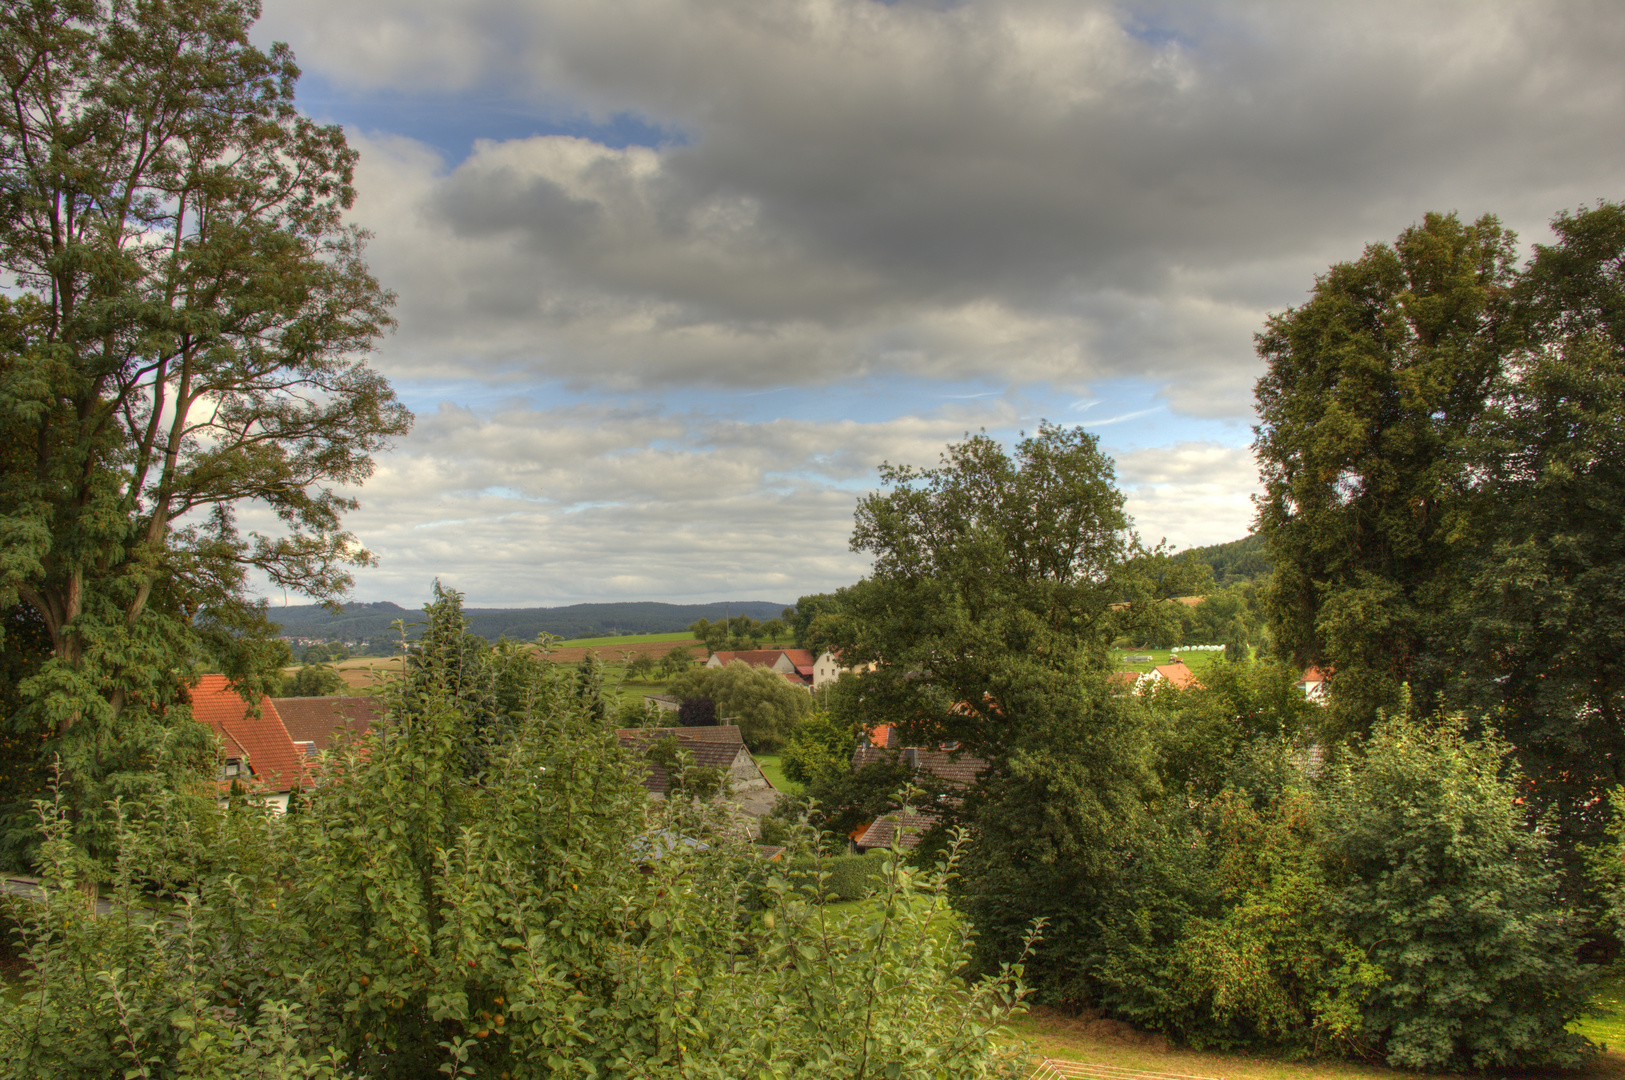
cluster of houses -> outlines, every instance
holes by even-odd
[[[384,720],[382,702],[370,697],[267,698],[255,709],[228,686],[224,676],[208,674],[192,691],[193,716],[213,729],[222,746],[223,768],[219,782],[223,796],[235,787],[262,795],[274,809],[285,810],[292,792],[315,783],[310,759],[346,739],[361,737]],[[770,809],[776,793],[745,745],[737,724],[709,726],[617,729],[616,736],[622,747],[644,758],[643,788],[654,799],[666,798],[674,781],[665,765],[647,755],[652,746],[669,738],[699,766],[721,771],[732,797],[756,816]],[[987,769],[987,763],[951,745],[905,745],[896,728],[882,724],[861,736],[851,761],[855,770],[881,761],[895,761],[936,777],[948,791],[940,799],[953,801]],[[831,651],[816,657],[803,648],[714,652],[706,664],[714,668],[738,661],[769,670],[810,691],[831,684],[848,670]],[[940,820],[930,807],[884,815],[852,832],[850,839],[859,851],[889,846],[895,841],[911,849]],[[1161,683],[1182,689],[1201,685],[1189,667],[1176,658],[1145,673],[1125,670],[1110,677],[1120,692],[1147,693]],[[1297,686],[1310,701],[1324,701],[1327,677],[1311,667]],[[651,695],[650,701],[675,709],[675,701]]]
[[[719,651],[712,654],[706,662],[705,667],[718,668],[739,661],[754,667],[761,667],[779,674],[793,684],[812,690],[817,690],[833,683],[843,674],[855,670],[848,666],[842,666],[838,655],[831,651],[825,651],[815,658],[808,649],[768,649],[737,651]]]

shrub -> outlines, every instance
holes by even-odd
[[[217,806],[211,777],[201,798],[166,791],[136,810],[114,804],[112,917],[87,913],[82,887],[94,872],[55,806],[45,805],[44,904],[15,900],[11,909],[31,964],[20,997],[0,997],[0,1074],[23,1076],[263,1077],[590,1076],[1016,1076],[1017,1062],[993,1043],[994,1026],[1020,1001],[1019,967],[970,984],[958,978],[969,936],[940,933],[952,860],[923,875],[896,859],[880,860],[882,911],[830,912],[763,862],[721,808],[687,800],[649,803],[592,695],[597,683],[515,649],[478,647],[464,639],[454,593],[431,607],[429,632],[388,698],[389,715],[359,747],[323,760],[323,780],[298,814],[279,818],[260,805]]]
[[[827,713],[817,712],[801,720],[790,733],[783,752],[781,764],[787,778],[807,786],[819,786],[833,781],[852,771],[852,759],[856,741],[851,729],[834,721]]]
[[[1586,1041],[1565,1029],[1587,1002],[1589,979],[1580,966],[1568,914],[1556,905],[1557,883],[1549,839],[1525,820],[1516,770],[1506,765],[1511,747],[1495,737],[1472,741],[1459,721],[1424,724],[1392,719],[1377,726],[1360,754],[1332,775],[1325,814],[1327,849],[1341,889],[1334,907],[1341,931],[1388,975],[1364,1011],[1364,1024],[1394,1066],[1417,1068],[1514,1068],[1576,1064],[1585,1052]]]
[[[724,667],[693,669],[678,677],[672,685],[672,691],[679,699],[702,698],[714,703],[718,723],[738,723],[744,741],[753,753],[775,753],[799,721],[812,710],[811,695],[768,669],[752,667],[739,660]]]
[[[787,877],[795,885],[818,886],[826,897],[833,895],[836,901],[860,900],[884,887],[887,852],[876,849],[866,853],[819,857],[805,856],[793,859],[786,868]]]

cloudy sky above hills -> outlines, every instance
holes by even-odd
[[[301,108],[344,127],[362,155],[354,219],[374,232],[369,261],[398,298],[399,327],[375,358],[420,418],[365,487],[351,525],[383,563],[358,575],[358,599],[419,600],[435,575],[482,606],[620,599],[785,601],[856,580],[868,562],[847,550],[853,506],[884,460],[930,464],[946,442],[978,428],[1008,439],[1042,419],[1085,426],[1113,455],[1141,535],[1185,546],[1239,538],[1251,521],[1253,336],[1267,314],[1301,302],[1317,273],[1436,210],[1496,214],[1534,244],[1554,211],[1624,196],[1625,7],[1614,3],[1302,4],[889,3],[860,0],[686,2],[267,0],[256,39],[289,41],[302,65]]]

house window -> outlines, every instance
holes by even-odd
[[[224,776],[228,778],[240,776],[241,768],[239,759],[232,758],[226,761],[224,769]]]

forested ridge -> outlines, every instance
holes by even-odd
[[[786,605],[760,601],[681,605],[652,602],[588,603],[548,608],[467,608],[464,612],[470,631],[492,641],[505,638],[528,641],[545,632],[565,639],[614,635],[679,632],[701,618],[720,619],[725,613],[763,620],[778,617]],[[387,601],[372,603],[346,603],[341,614],[320,605],[292,605],[270,609],[268,619],[282,636],[346,640],[386,640],[393,636],[392,625],[399,620],[409,624],[408,638],[418,637],[424,616],[420,609],[408,609]]]

